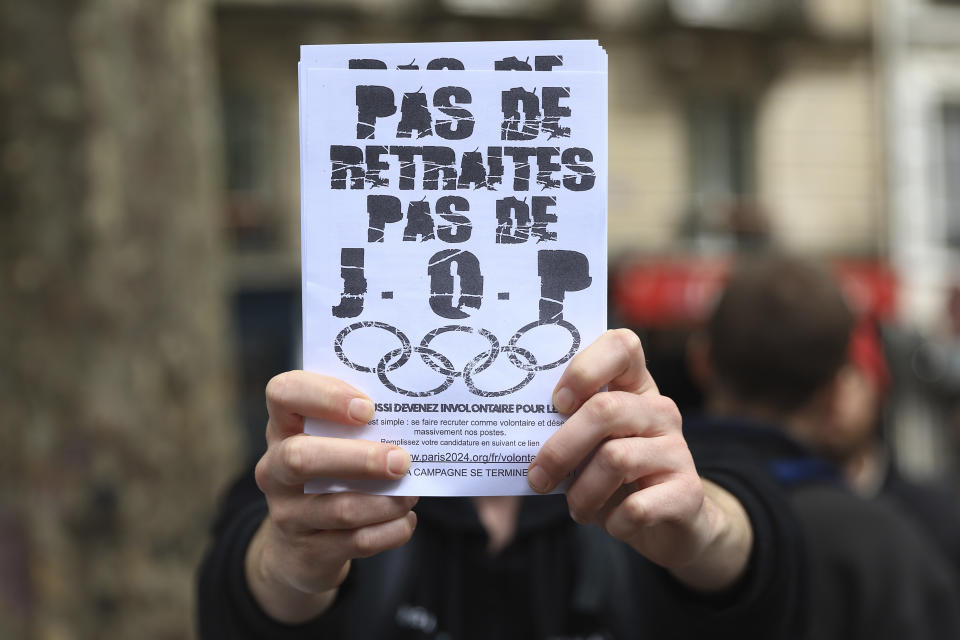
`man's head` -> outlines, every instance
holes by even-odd
[[[766,415],[786,418],[807,409],[822,392],[830,387],[845,360],[853,317],[835,280],[825,268],[814,262],[781,254],[770,254],[745,259],[733,272],[708,322],[705,333],[708,396],[723,397],[726,408],[758,410]]]

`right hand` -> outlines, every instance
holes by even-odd
[[[374,417],[374,406],[370,399],[341,380],[313,373],[294,371],[276,375],[265,388],[269,418],[266,431],[268,449],[256,466],[256,482],[267,498],[268,514],[253,538],[246,553],[246,578],[255,598],[267,614],[281,622],[292,624],[304,622],[322,613],[332,604],[339,585],[347,576],[352,558],[367,557],[408,542],[416,525],[415,498],[351,493],[303,494],[304,482],[317,477],[357,479],[398,480],[406,475],[411,457],[400,447],[369,441],[310,436],[303,433],[305,417],[325,419],[348,425],[362,426]]]

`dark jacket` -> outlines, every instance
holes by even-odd
[[[810,637],[819,640],[941,640],[960,637],[960,600],[950,564],[904,514],[882,502],[860,499],[844,486],[839,469],[809,452],[773,426],[738,419],[687,420],[684,427],[690,441],[710,448],[713,455],[732,465],[761,463],[789,494],[802,528],[810,554],[812,588]]]
[[[918,482],[907,479],[897,470],[892,461],[888,459],[881,487],[875,498],[887,501],[901,511],[917,525],[940,550],[953,569],[954,579],[960,583],[960,501],[956,492],[944,484]]]
[[[524,497],[515,539],[495,558],[487,554],[485,533],[468,498],[423,498],[417,506],[418,526],[411,542],[399,549],[355,562],[334,606],[315,621],[294,627],[277,624],[261,611],[250,594],[242,570],[247,543],[266,514],[265,502],[249,472],[230,490],[214,529],[214,538],[200,572],[198,613],[201,638],[241,640],[264,638],[280,640],[333,638],[356,639],[568,639],[643,638],[662,640],[687,638],[776,639],[805,637],[808,588],[805,549],[786,496],[759,465],[729,464],[703,447],[697,462],[702,474],[728,489],[743,503],[753,523],[755,544],[746,574],[734,587],[720,594],[703,595],[685,588],[668,574],[598,528],[576,525],[569,517],[564,496]]]

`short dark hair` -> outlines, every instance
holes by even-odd
[[[803,258],[777,253],[769,253],[742,260],[735,268],[708,322],[707,333],[710,343],[711,363],[718,383],[739,400],[781,411],[790,412],[803,406],[832,379],[844,362],[853,320],[852,314],[834,277],[823,265]]]

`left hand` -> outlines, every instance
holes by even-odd
[[[682,433],[682,419],[674,402],[661,394],[646,367],[640,339],[631,331],[620,329],[607,332],[571,360],[554,390],[553,401],[558,410],[570,416],[563,426],[544,443],[528,471],[529,484],[538,492],[548,492],[580,466],[566,493],[572,518],[580,524],[597,524],[614,537],[624,541],[652,561],[672,571],[677,578],[694,588],[713,590],[731,585],[746,567],[752,545],[752,529],[742,505],[727,491],[700,478]]]

